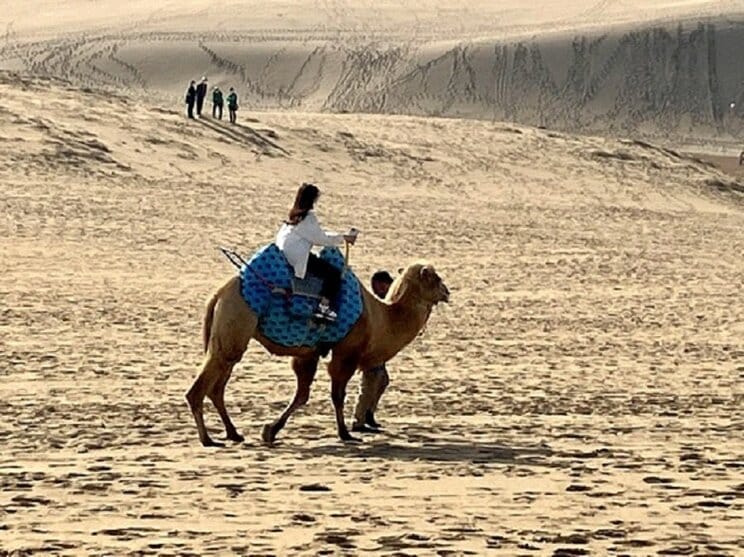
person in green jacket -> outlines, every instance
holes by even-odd
[[[238,109],[238,98],[236,93],[233,87],[230,87],[229,94],[227,98],[227,102],[230,122],[234,125],[236,122],[236,113]]]
[[[213,118],[222,119],[224,102],[223,101],[223,94],[219,87],[215,87],[213,90],[212,101],[213,105],[212,110],[212,114]]]

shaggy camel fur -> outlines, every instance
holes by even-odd
[[[231,421],[224,402],[225,388],[234,367],[241,359],[251,338],[255,338],[273,355],[292,356],[292,365],[297,381],[296,391],[292,400],[277,420],[263,427],[262,437],[265,443],[271,444],[294,411],[308,401],[310,390],[318,365],[320,354],[317,348],[288,348],[272,343],[258,332],[258,318],[241,297],[239,279],[235,276],[219,289],[208,302],[203,326],[205,358],[202,370],[186,396],[197,425],[200,441],[205,446],[219,445],[209,437],[203,418],[203,399],[208,396],[216,408],[225,427],[227,439],[241,443],[243,439]],[[359,320],[345,338],[333,347],[328,369],[331,380],[331,396],[335,412],[338,435],[342,441],[356,441],[348,432],[343,413],[347,383],[357,369],[369,369],[389,360],[413,340],[424,327],[434,306],[440,302],[449,302],[449,290],[431,265],[416,263],[404,270],[393,284],[386,300],[382,301],[362,287],[364,309]]]

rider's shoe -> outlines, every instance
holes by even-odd
[[[336,312],[331,309],[326,305],[323,304],[319,305],[315,314],[315,318],[329,322],[335,322],[338,316]]]

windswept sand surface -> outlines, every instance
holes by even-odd
[[[513,122],[572,131],[642,135],[666,142],[702,137],[735,144],[744,132],[744,4],[739,0],[547,0],[539,2],[477,0],[458,3],[436,0],[387,3],[376,1],[215,2],[202,0],[151,3],[73,0],[69,2],[43,2],[38,11],[21,2],[7,7],[0,18],[0,29],[5,29],[5,40],[0,43],[0,68],[65,78],[80,86],[110,87],[146,98],[179,103],[188,81],[208,74],[212,85],[237,87],[244,105],[254,109],[448,116]]]
[[[265,113],[234,128],[207,120],[186,123],[180,113],[58,84],[4,75],[0,79],[0,266],[0,392],[3,402],[0,426],[0,553],[105,554],[354,554],[367,551],[399,555],[438,554],[674,554],[739,555],[743,553],[744,376],[744,187],[702,162],[640,142],[584,138],[503,124],[431,119]],[[394,269],[422,256],[432,261],[452,288],[452,304],[436,310],[425,333],[390,365],[392,384],[379,415],[387,430],[354,447],[336,441],[326,375],[319,374],[310,405],[290,422],[274,449],[258,444],[260,426],[276,417],[294,390],[289,364],[252,345],[228,387],[228,407],[248,442],[214,450],[202,449],[183,397],[200,366],[202,301],[233,271],[214,249],[220,243],[250,251],[270,240],[299,181],[315,179],[325,192],[318,212],[329,226],[355,225],[363,231],[351,261],[361,278],[380,267]],[[219,420],[210,406],[207,423],[215,429]]]

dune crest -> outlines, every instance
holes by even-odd
[[[738,2],[685,2],[600,1],[542,2],[538,8],[519,3],[478,2],[456,7],[435,0],[398,7],[371,2],[290,3],[284,8],[252,3],[227,6],[219,11],[203,0],[151,11],[144,2],[130,5],[125,18],[110,2],[87,3],[77,18],[78,31],[70,33],[70,6],[62,10],[67,18],[55,19],[53,9],[38,21],[27,21],[20,13],[7,28],[5,44],[0,48],[0,68],[57,76],[81,86],[110,87],[136,95],[178,102],[189,80],[208,73],[213,84],[238,86],[245,106],[252,109],[380,113],[475,118],[593,133],[626,134],[679,141],[704,138],[734,143],[744,130],[744,66],[739,62],[744,41],[744,10]],[[308,12],[304,19],[289,15]]]

